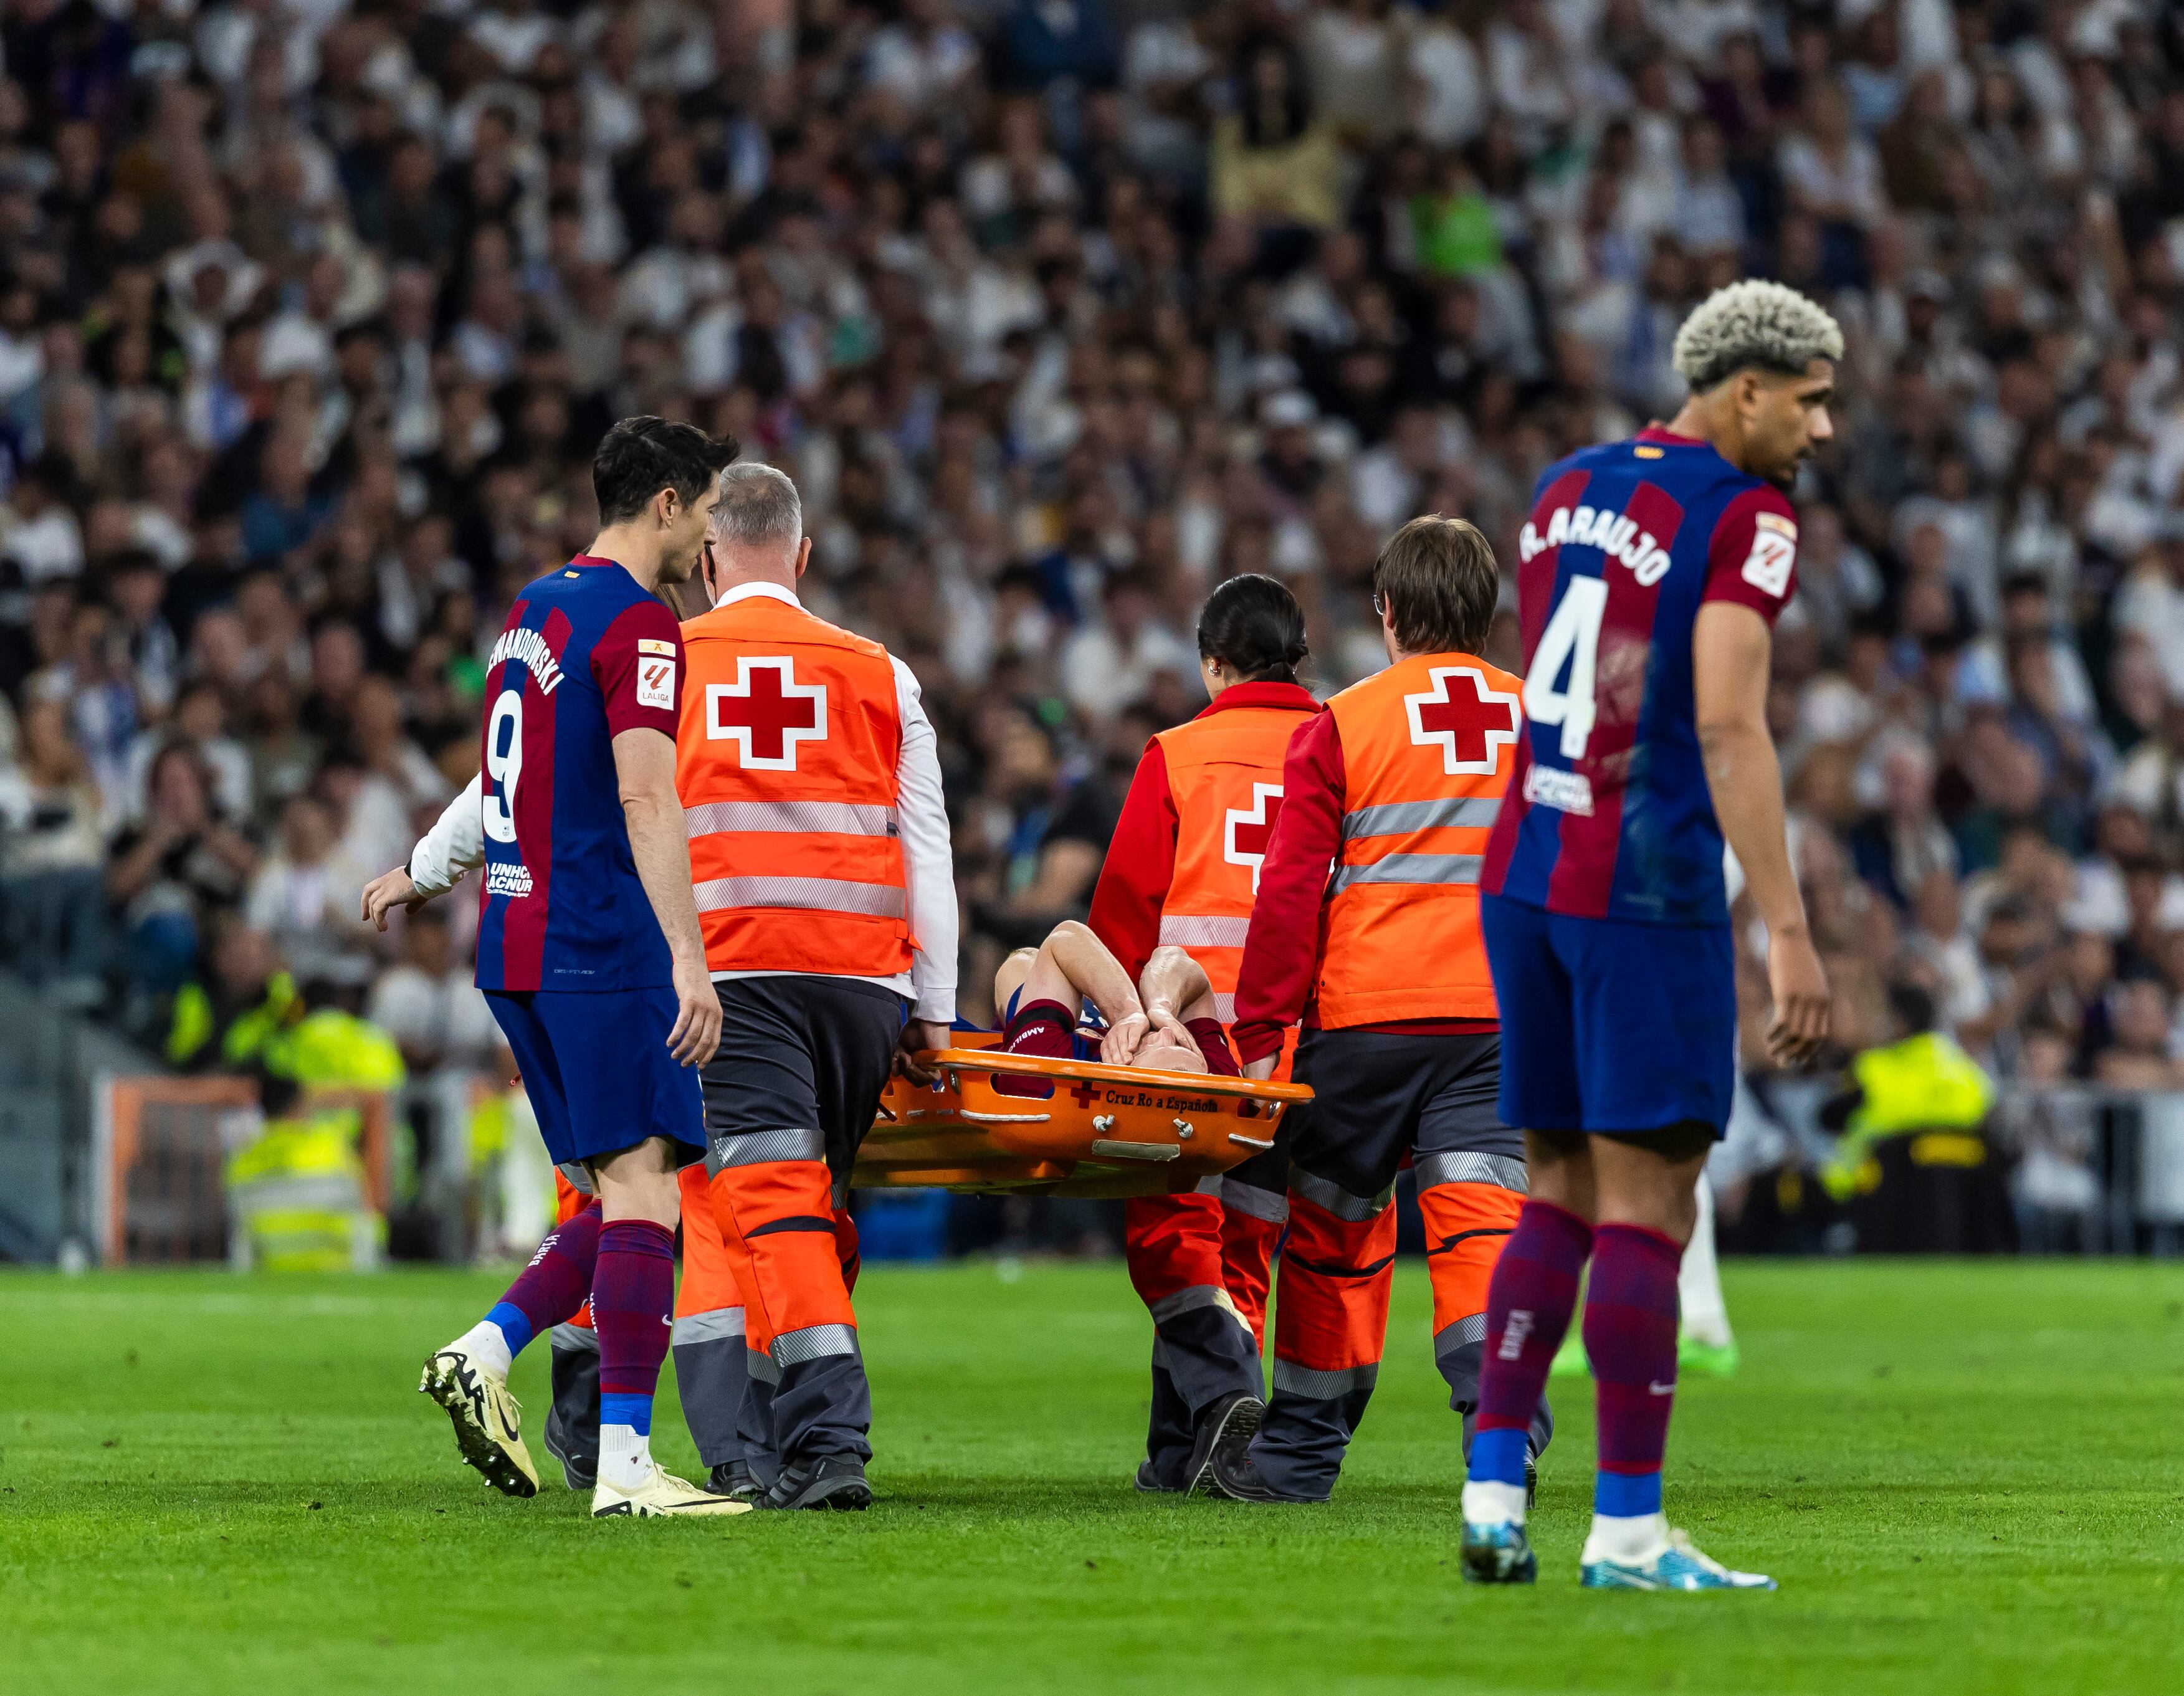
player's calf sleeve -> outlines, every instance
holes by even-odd
[[[1661,1505],[1660,1474],[1677,1368],[1677,1277],[1681,1249],[1674,1240],[1657,1230],[1625,1224],[1607,1224],[1596,1230],[1583,1333],[1595,1377],[1599,1466],[1595,1513],[1623,1520],[1658,1514]]]
[[[532,1259],[487,1317],[504,1332],[512,1358],[536,1336],[574,1319],[582,1307],[592,1285],[602,1225],[600,1205],[594,1200],[545,1237]]]
[[[669,1315],[674,1299],[673,1232],[649,1220],[619,1220],[601,1231],[593,1294],[594,1321],[600,1347],[601,1474],[626,1488],[641,1483],[658,1376],[670,1343]]]
[[[1035,1001],[1022,1005],[1006,1025],[1001,1046],[1004,1052],[1065,1059],[1074,1054],[1075,1011],[1053,1001]],[[993,1082],[997,1093],[1038,1098],[1050,1093],[1054,1086],[1040,1079],[999,1076]]]
[[[1529,1434],[1550,1368],[1574,1315],[1580,1276],[1593,1245],[1594,1230],[1585,1221],[1552,1204],[1529,1198],[1496,1265],[1487,1293],[1484,1358],[1465,1503],[1466,1518],[1476,1518],[1473,1487],[1485,1485],[1517,1492],[1513,1517],[1519,1517]]]

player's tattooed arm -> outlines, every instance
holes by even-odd
[[[693,887],[687,824],[675,785],[676,748],[673,739],[657,729],[642,727],[622,731],[612,739],[620,795],[638,874],[670,948],[679,1013],[666,1041],[678,1063],[699,1066],[710,1060],[717,1045],[722,1025],[722,1009],[707,969],[702,931]]]
[[[1747,876],[1747,888],[1769,931],[1768,967],[1774,1016],[1768,1035],[1769,1049],[1780,1065],[1797,1065],[1810,1059],[1827,1036],[1831,997],[1811,936],[1788,848],[1780,769],[1765,718],[1772,641],[1769,623],[1757,610],[1736,602],[1716,600],[1702,605],[1692,637],[1696,728],[1717,818]]]
[[[481,779],[475,777],[448,807],[429,832],[418,842],[407,865],[382,874],[365,886],[362,898],[362,921],[384,933],[389,915],[397,906],[410,909],[454,887],[468,870],[483,863]]]

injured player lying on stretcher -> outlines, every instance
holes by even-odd
[[[1240,1076],[1240,1069],[1215,1011],[1211,984],[1205,970],[1182,948],[1167,945],[1155,949],[1135,986],[1118,960],[1084,923],[1065,920],[1038,949],[1021,948],[1007,957],[995,973],[994,998],[1003,1022],[1004,1052],[1084,1059],[1167,1070]],[[997,1081],[996,1087],[1006,1093],[1029,1093],[1027,1086]]]

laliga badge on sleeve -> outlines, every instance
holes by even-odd
[[[1742,570],[1743,578],[1769,596],[1778,598],[1786,594],[1795,559],[1797,531],[1795,523],[1776,514],[1763,512],[1755,514],[1755,531],[1752,548]]]

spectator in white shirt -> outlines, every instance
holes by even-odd
[[[361,889],[371,874],[338,856],[335,814],[318,796],[304,794],[292,798],[282,811],[279,847],[253,881],[244,904],[245,923],[270,935],[299,978],[330,977],[341,981],[360,981],[368,969],[365,931],[357,918]]]
[[[1195,676],[1196,657],[1194,647],[1158,620],[1156,600],[1149,584],[1134,573],[1125,572],[1110,579],[1104,593],[1106,621],[1081,629],[1065,646],[1059,662],[1064,693],[1072,704],[1100,721],[1144,696],[1159,673],[1170,672],[1184,678]]]

